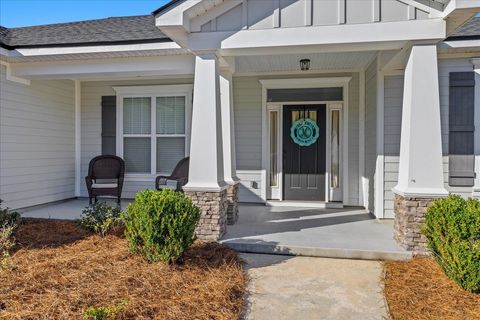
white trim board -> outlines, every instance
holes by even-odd
[[[75,196],[78,197],[81,195],[81,144],[82,144],[81,137],[81,84],[80,80],[74,80],[75,92]]]

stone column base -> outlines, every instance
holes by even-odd
[[[226,233],[227,211],[227,190],[223,190],[219,192],[189,191],[185,191],[185,195],[190,198],[195,205],[199,207],[201,211],[201,215],[199,223],[195,232],[197,237],[202,240],[211,241],[217,241]]]
[[[429,198],[411,198],[395,195],[394,204],[395,219],[394,224],[394,238],[401,247],[416,254],[428,254],[426,237],[421,232],[421,228],[425,221],[425,215],[427,208],[431,206],[433,199]]]
[[[238,219],[238,210],[239,212],[238,203],[238,193],[239,185],[237,182],[236,184],[228,186],[227,191],[227,224],[232,225],[236,223]]]

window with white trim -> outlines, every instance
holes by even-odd
[[[113,88],[119,93],[117,97],[120,118],[116,121],[120,126],[117,144],[120,148],[119,155],[124,158],[126,165],[126,173],[133,175],[155,175],[159,173],[171,173],[178,161],[188,154],[188,127],[191,104],[191,91],[190,86],[184,85],[177,86],[122,87]]]

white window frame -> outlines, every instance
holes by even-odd
[[[153,86],[125,86],[113,87],[117,97],[116,128],[117,133],[116,138],[116,144],[117,156],[124,157],[124,138],[131,137],[149,137],[151,144],[151,160],[150,173],[125,173],[126,180],[135,181],[151,181],[158,175],[168,175],[172,172],[157,172],[156,163],[157,152],[156,149],[158,137],[181,137],[185,138],[185,156],[189,155],[190,148],[191,132],[192,99],[193,85],[157,85]],[[156,101],[157,97],[177,97],[180,96],[185,97],[185,134],[156,134]],[[123,134],[123,103],[125,98],[139,98],[137,97],[150,98],[151,104],[151,130],[150,134]]]

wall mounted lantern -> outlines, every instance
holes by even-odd
[[[300,62],[300,69],[303,71],[308,71],[310,68],[310,59],[302,59],[298,62]]]

